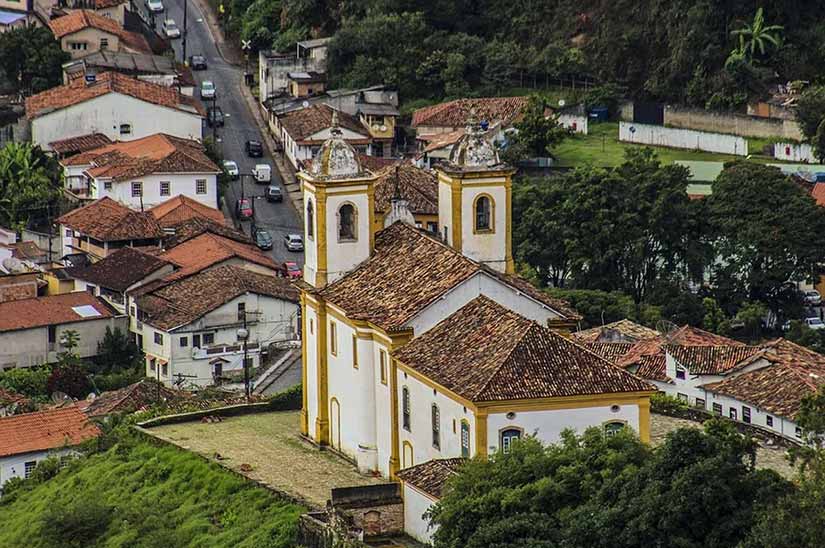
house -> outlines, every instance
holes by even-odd
[[[655,387],[564,336],[580,318],[565,302],[552,298],[515,274],[511,248],[510,192],[513,169],[499,161],[498,154],[479,127],[472,127],[454,148],[449,161],[437,167],[438,237],[415,227],[412,215],[398,199],[390,214],[398,220],[376,231],[374,200],[377,176],[361,165],[356,151],[336,127],[313,160],[310,170],[300,172],[304,206],[305,269],[301,284],[303,379],[301,431],[311,441],[354,459],[361,471],[395,479],[403,476],[404,469],[437,459],[484,457],[496,451],[508,451],[513,441],[528,434],[553,443],[565,427],[580,431],[593,425],[611,433],[626,426],[635,429],[646,442],[649,438],[649,398]],[[417,525],[404,525],[408,532],[416,535]]]
[[[95,260],[103,259],[111,253],[124,247],[152,247],[159,248],[165,233],[163,229],[151,213],[133,210],[107,196],[67,213],[55,220],[59,226],[63,240],[63,254],[83,253]]]
[[[102,15],[94,11],[85,9],[72,10],[66,15],[49,21],[49,26],[55,37],[60,42],[62,50],[70,54],[74,59],[99,50],[109,50],[137,53],[152,54],[152,49],[144,36],[138,33],[125,30],[122,23],[115,18]],[[120,14],[125,8],[125,2],[106,9]]]
[[[60,159],[69,157],[84,152],[102,147],[111,144],[113,140],[101,133],[94,133],[50,142],[49,147],[56,156]]]
[[[374,225],[373,230],[377,231],[388,225],[387,220],[391,215],[394,203],[403,202],[402,207],[412,214],[414,225],[419,228],[424,228],[433,233],[438,234],[438,184],[436,176],[430,172],[405,162],[396,162],[376,172],[377,178],[374,184]]]
[[[58,353],[62,351],[66,331],[75,331],[79,337],[78,345],[74,350],[82,359],[97,355],[98,343],[102,341],[107,327],[112,329],[121,328],[125,333],[127,325],[126,316],[121,316],[104,301],[88,292],[77,292],[58,295],[25,299],[0,303],[0,365],[3,369],[32,366],[56,362]]]
[[[4,417],[14,415],[20,413],[32,403],[29,399],[22,395],[7,389],[0,387],[0,417]]]
[[[464,128],[453,132],[423,135],[418,138],[419,146],[419,152],[415,159],[415,165],[420,168],[427,169],[431,169],[439,162],[448,161],[453,147],[465,134]]]
[[[64,184],[67,191],[84,200],[95,200],[106,197],[124,204],[133,209],[150,208],[169,200],[174,196],[183,196],[213,208],[218,204],[217,176],[222,171],[206,154],[203,146],[200,142],[176,137],[165,134],[156,134],[144,138],[114,143],[61,160],[61,165],[64,169]]]
[[[313,71],[308,71],[304,72],[287,72],[288,93],[293,97],[300,98],[321,94],[326,90],[326,74]]]
[[[434,459],[402,470],[397,475],[401,485],[404,504],[404,528],[409,535],[423,542],[430,544],[435,530],[431,528],[428,520],[424,518],[424,513],[434,504],[440,500],[444,492],[448,480],[459,473],[461,466],[466,463],[467,459],[461,458]]]
[[[52,18],[61,17],[82,10],[86,10],[91,11],[100,16],[110,19],[122,27],[126,19],[126,12],[129,11],[129,4],[128,0],[58,0],[57,5],[52,7]]]
[[[171,88],[143,81],[114,72],[108,72],[94,76],[94,81],[87,82],[82,78],[26,98],[26,114],[31,123],[32,142],[46,150],[51,150],[50,143],[75,137],[97,133],[103,134],[112,141],[137,139],[161,133],[185,139],[201,140],[205,110],[198,100],[186,96]]]
[[[76,447],[85,441],[97,437],[100,433],[98,427],[75,405],[0,418],[0,489],[9,480],[16,477],[29,478],[38,463],[49,457],[64,457],[74,453]]]
[[[489,127],[499,125],[503,128],[510,127],[520,119],[523,110],[528,102],[528,97],[493,97],[491,98],[463,98],[418,109],[413,112],[412,119],[412,126],[416,131],[417,139],[421,136],[455,132],[464,129],[472,114]]]
[[[182,194],[180,194],[153,207],[149,211],[164,229],[170,232],[182,224],[194,219],[206,220],[219,225],[226,225],[227,221],[223,213],[218,209],[206,205],[201,202]]]
[[[660,336],[659,332],[626,319],[625,319],[589,329],[576,332],[571,335],[573,339],[581,343],[593,344],[596,343],[634,343],[644,340],[656,338]]]
[[[272,97],[287,93],[289,88],[289,73],[302,72],[312,72],[323,74],[326,69],[326,51],[330,38],[324,38],[297,42],[295,53],[282,53],[266,50],[259,50],[259,98],[262,104]]]
[[[194,95],[195,83],[191,68],[178,63],[166,56],[107,50],[100,50],[69,61],[62,66],[64,85],[74,80],[93,76],[112,71],[127,75],[143,81],[165,86],[178,88],[182,94],[190,97]]]
[[[33,8],[33,0],[0,0],[0,33],[10,30],[27,26],[31,24],[37,24],[40,22],[35,15]]]
[[[39,278],[39,272],[33,271],[28,272],[0,274],[0,303],[20,300],[34,298],[41,294],[41,282]]]
[[[200,386],[219,384],[225,376],[244,369],[244,359],[250,368],[263,366],[262,357],[271,343],[297,339],[298,293],[287,279],[257,272],[237,265],[225,265],[198,273],[158,288],[138,293],[133,302],[137,337],[146,356],[146,375],[155,378],[167,385],[184,382]],[[244,345],[239,331],[246,328],[248,336]]]
[[[152,380],[144,379],[120,389],[107,391],[94,398],[83,410],[86,415],[91,418],[98,417],[105,417],[116,414],[130,414],[144,409],[156,404],[160,401],[165,402],[176,402],[186,398],[184,393],[172,390]]]

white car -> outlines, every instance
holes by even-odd
[[[811,318],[806,318],[804,321],[805,323],[810,329],[817,330],[825,329],[825,322],[816,316]]]
[[[803,293],[804,302],[809,305],[818,306],[822,303],[822,298],[820,293],[816,290],[808,290]]]
[[[224,170],[233,180],[238,179],[239,175],[239,169],[237,163],[234,161],[228,160],[223,161]]]
[[[180,38],[181,34],[180,30],[177,26],[174,20],[170,19],[165,19],[162,25],[162,29],[166,37],[171,39],[176,38]]]
[[[165,11],[164,5],[161,0],[146,0],[146,5],[150,12],[157,13],[161,13]]]
[[[214,99],[216,94],[216,89],[215,84],[211,81],[207,80],[202,82],[200,90],[200,94],[202,99]]]

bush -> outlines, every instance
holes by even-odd
[[[104,535],[113,516],[111,508],[104,505],[91,494],[86,498],[72,502],[72,504],[50,506],[42,518],[40,534],[42,538],[52,541],[54,546],[75,547],[81,548],[91,546],[95,540]]]
[[[139,381],[144,378],[144,374],[143,370],[129,370],[101,375],[96,375],[92,378],[96,389],[101,392],[116,390],[130,385]]]
[[[51,368],[47,366],[38,366],[40,367],[16,368],[0,373],[0,386],[7,389],[29,397],[46,396],[49,394],[47,386],[48,380],[51,373]]]
[[[275,411],[297,410],[302,408],[302,385],[296,385],[284,391],[274,395],[268,400],[269,410]]]
[[[57,366],[52,370],[47,382],[47,389],[49,393],[60,391],[74,398],[81,399],[85,398],[89,393],[91,389],[87,373],[83,365],[75,363],[70,363]]]
[[[659,392],[652,394],[650,399],[651,403],[651,411],[657,413],[671,415],[686,411],[689,407],[687,403],[675,397]]]

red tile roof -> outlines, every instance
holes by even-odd
[[[165,234],[161,226],[150,213],[135,211],[108,197],[104,197],[80,208],[71,211],[58,218],[56,222],[83,234],[102,241],[118,241],[162,238]]]
[[[220,210],[207,206],[195,200],[184,195],[179,195],[159,204],[148,210],[152,214],[162,227],[167,228],[175,227],[191,219],[206,219],[222,225],[227,223],[223,214]]]
[[[115,311],[102,300],[84,291],[49,296],[25,299],[0,303],[0,332],[2,332],[69,323],[95,320],[105,318],[110,318],[116,315]],[[76,307],[88,306],[94,308],[98,315],[85,317],[77,312]]]
[[[99,133],[93,133],[56,141],[49,143],[53,151],[60,155],[78,153],[99,148],[112,142],[106,135]]]
[[[316,142],[307,140],[311,136],[323,130],[331,128],[334,109],[324,104],[316,104],[305,108],[287,113],[279,117],[279,122],[293,140],[301,144]],[[364,139],[369,140],[369,133],[356,118],[342,111],[337,111],[339,127],[347,129],[362,135]],[[354,142],[349,138],[347,141]]]
[[[165,266],[171,266],[170,262],[132,247],[124,247],[110,254],[103,259],[85,267],[66,269],[67,273],[74,278],[80,279],[105,288],[124,293],[129,287]]]
[[[572,338],[581,343],[637,342],[641,340],[654,338],[660,335],[658,331],[646,327],[626,319],[621,320],[571,334]]]
[[[665,345],[664,348],[678,363],[687,368],[690,373],[696,375],[724,375],[753,363],[764,355],[758,347],[742,346],[695,346]]]
[[[376,212],[387,213],[391,210],[391,202],[397,190],[402,198],[408,202],[408,207],[411,213],[422,215],[438,215],[438,183],[434,174],[408,163],[399,163],[399,164],[387,167],[377,173],[377,179],[374,184],[375,200],[374,208]]]
[[[392,354],[398,361],[461,396],[473,402],[502,401],[587,395],[653,391],[653,386],[544,326],[521,316],[485,296],[476,298],[428,331]]]
[[[0,418],[0,457],[61,448],[65,446],[75,446],[87,440],[98,436],[100,432],[96,425],[90,422],[87,416],[75,406],[60,408],[8,417]]]
[[[811,193],[817,204],[821,206],[825,206],[825,183],[817,182],[819,183],[814,184]]]
[[[228,238],[207,232],[186,241],[178,245],[161,255],[162,259],[177,264],[180,269],[165,280],[174,280],[186,277],[212,266],[233,258],[238,258],[274,270],[279,270],[279,265],[270,257],[253,245],[236,241]]]
[[[514,121],[521,113],[528,101],[528,97],[495,97],[491,98],[464,98],[417,109],[412,115],[412,126],[443,127],[460,128],[465,126],[472,110],[474,109],[476,118],[481,121],[487,121],[491,125],[500,122],[508,124]]]
[[[58,39],[90,27],[118,37],[125,46],[136,51],[146,53],[153,53],[145,37],[139,34],[125,30],[121,25],[112,19],[98,14],[90,10],[74,10],[65,15],[51,20],[48,24],[54,35]]]
[[[61,162],[65,166],[91,166],[85,171],[90,177],[111,179],[115,181],[129,180],[149,174],[190,173],[216,174],[222,172],[206,154],[203,145],[197,141],[180,138],[165,134],[155,134],[140,139],[114,143],[76,155]]]
[[[132,413],[157,403],[159,397],[164,402],[174,402],[184,399],[183,393],[168,388],[150,379],[145,379],[118,390],[104,392],[90,403],[84,410],[87,416],[93,417],[110,415],[116,413]]]
[[[25,404],[29,401],[26,397],[22,395],[7,389],[0,387],[0,407],[8,406],[10,405],[17,404],[21,405]]]
[[[146,102],[204,117],[205,111],[201,103],[194,98],[183,95],[173,88],[143,81],[115,72],[106,72],[97,75],[95,82],[87,84],[83,78],[73,81],[66,85],[55,87],[26,98],[26,115],[30,119],[111,93],[117,93],[133,97]]]
[[[437,459],[428,461],[421,464],[404,469],[398,472],[397,476],[401,481],[414,487],[435,499],[440,499],[448,479],[453,476],[457,475],[458,471],[462,465],[466,463],[466,459],[458,458],[452,458],[450,459]]]

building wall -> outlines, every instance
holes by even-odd
[[[62,457],[74,453],[73,449],[67,448],[48,451],[40,451],[32,452],[0,458],[0,490],[8,480],[16,477],[25,478],[25,463],[34,461],[38,463],[43,460],[51,456]]]
[[[147,209],[178,195],[184,195],[203,204],[213,208],[218,208],[217,175],[213,173],[190,173],[186,174],[152,174],[126,181],[112,182],[110,191],[106,189],[104,180],[94,180],[94,186],[96,191],[93,199],[108,197],[120,202],[134,209],[140,209],[141,205]],[[141,203],[141,198],[132,196],[132,182],[141,182],[143,194]],[[196,192],[197,185],[196,181],[201,179],[206,181],[206,194],[200,194]],[[168,195],[160,196],[160,182],[170,182],[170,191]]]
[[[705,391],[702,385],[721,381],[729,377],[733,377],[748,372],[768,366],[770,363],[763,359],[758,360],[751,364],[741,369],[726,375],[700,375],[692,374],[687,369],[685,373],[685,379],[681,379],[677,378],[677,362],[670,353],[666,353],[666,374],[674,383],[656,383],[659,388],[667,394],[684,400],[686,395],[688,405],[696,405],[696,398],[705,399]]]
[[[311,303],[303,308],[303,314],[306,319],[306,329],[302,336],[306,339],[304,360],[305,376],[306,381],[303,388],[306,394],[308,435],[317,441],[315,427],[318,416],[318,352],[317,348],[318,342],[318,315],[317,310]]]
[[[112,140],[133,140],[159,133],[165,133],[182,138],[202,140],[202,118],[199,114],[186,112],[149,103],[119,93],[109,93],[94,99],[39,116],[32,121],[32,141],[46,150],[50,150],[49,143],[59,140],[97,132],[104,134]],[[120,124],[131,124],[131,133],[127,135],[120,135]]]
[[[558,123],[564,127],[580,134],[587,135],[588,133],[588,118],[586,115],[566,114],[560,114],[557,118]]]
[[[798,162],[813,163],[817,162],[812,146],[804,143],[780,142],[773,145],[773,155],[777,160]]]
[[[730,408],[736,409],[737,422],[743,422],[743,407],[745,406],[749,408],[751,412],[751,419],[750,424],[775,433],[795,442],[801,442],[801,437],[797,436],[796,429],[798,425],[791,419],[783,417],[777,415],[761,409],[749,403],[709,391],[705,391],[706,407],[706,411],[715,412],[713,404],[715,403],[722,406],[721,416],[730,418]],[[774,425],[770,426],[767,423],[767,417],[771,417]]]
[[[303,198],[302,202],[304,210],[300,213],[304,223],[303,240],[304,238],[304,280],[308,283],[315,285],[315,277],[318,267],[318,202],[314,193],[305,188],[302,183]],[[312,207],[313,236],[309,236],[309,224],[310,220],[306,212],[311,201]]]
[[[70,54],[73,59],[81,57],[100,50],[100,40],[104,39],[108,40],[108,45],[105,49],[112,51],[120,51],[120,45],[119,37],[95,28],[87,27],[79,31],[62,37],[60,41],[62,50]],[[71,43],[86,43],[86,49],[72,49]]]
[[[452,213],[453,209],[452,198],[452,190],[449,184],[439,178],[438,185],[438,205],[439,229],[442,237],[446,236],[446,243],[451,246],[454,246],[452,230],[453,230]]]
[[[331,283],[351,270],[361,262],[369,257],[370,251],[370,203],[366,191],[367,185],[358,185],[347,189],[354,191],[359,190],[363,192],[356,194],[338,195],[331,193],[327,194],[326,225],[328,283]],[[352,204],[356,210],[357,239],[353,241],[339,241],[339,208],[345,204]]]
[[[777,137],[801,141],[803,136],[799,127],[795,120],[784,120],[765,118],[740,114],[708,111],[703,109],[698,109],[669,105],[664,108],[664,124],[670,127],[754,137]]]
[[[744,156],[748,155],[748,146],[746,138],[726,134],[636,123],[632,122],[619,122],[619,140],[625,142],[692,150],[698,150]]]
[[[402,482],[404,505],[404,530],[408,535],[422,543],[428,544],[432,544],[432,537],[436,529],[429,529],[429,522],[423,515],[436,501],[417,489],[405,482]]]
[[[477,261],[485,263],[499,271],[504,271],[506,264],[505,257],[506,253],[507,215],[507,191],[501,180],[491,181],[490,186],[480,186],[464,187],[462,191],[462,252],[467,256]],[[483,195],[492,199],[492,222],[493,230],[489,232],[475,232],[475,202],[478,197]]]

